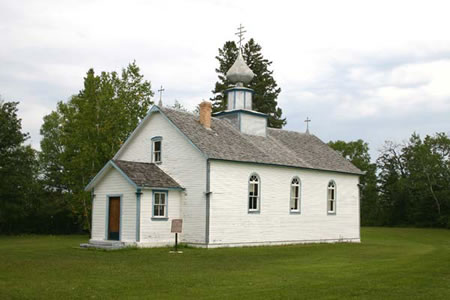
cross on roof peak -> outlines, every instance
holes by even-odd
[[[158,91],[160,93],[160,97],[159,101],[158,106],[162,107],[163,106],[162,103],[162,94],[164,90],[165,92],[165,90],[161,84],[160,90],[159,88]]]
[[[306,132],[307,133],[309,134],[309,122],[311,122],[311,118],[310,120],[308,116],[304,122],[306,122],[307,127]]]
[[[240,26],[236,29],[238,29],[238,32],[234,34],[237,35],[239,38],[239,49],[243,48],[242,47],[242,42],[245,38],[243,37],[246,32],[243,27],[241,23]]]

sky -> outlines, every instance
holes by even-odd
[[[246,30],[245,38],[253,38],[261,45],[263,56],[271,61],[275,79],[282,90],[277,101],[287,119],[286,129],[305,132],[305,117],[311,118],[310,131],[324,141],[362,139],[369,143],[373,160],[386,140],[401,142],[407,140],[414,131],[422,135],[450,131],[450,1],[423,1],[345,1],[222,1],[218,0],[164,1],[136,1],[65,0],[15,1],[0,0],[0,96],[7,101],[19,101],[19,116],[22,120],[23,130],[30,133],[29,143],[36,149],[40,149],[40,129],[44,116],[54,110],[58,101],[66,101],[83,87],[83,78],[90,67],[97,71],[119,71],[135,60],[146,80],[151,81],[153,91],[164,85],[163,101],[165,105],[172,105],[175,99],[191,110],[204,99],[209,99],[217,77],[215,70],[218,64],[215,57],[225,41],[236,40],[237,27],[242,23]]]

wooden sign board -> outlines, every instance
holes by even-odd
[[[182,233],[182,219],[173,219],[172,221],[171,232],[174,233]]]

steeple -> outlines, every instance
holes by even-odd
[[[255,75],[249,67],[244,60],[241,50],[239,48],[237,58],[231,68],[227,71],[226,76],[229,81],[234,84],[234,86],[224,91],[225,96],[227,97],[228,103],[227,110],[231,110],[242,109],[252,110],[252,97],[255,92],[251,89],[246,87],[243,85],[251,82]]]
[[[242,25],[238,28],[239,44],[239,48],[236,60],[226,74],[227,80],[234,84],[234,85],[223,92],[227,100],[227,110],[215,113],[214,116],[218,118],[225,119],[231,122],[232,125],[242,133],[247,134],[261,136],[266,136],[268,115],[258,112],[252,110],[252,103],[254,91],[253,89],[245,87],[244,85],[250,83],[255,75],[243,58],[241,47],[242,47],[243,33],[244,33]]]

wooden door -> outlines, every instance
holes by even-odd
[[[119,240],[120,220],[120,197],[110,197],[109,200],[109,221],[108,236],[108,240]]]

